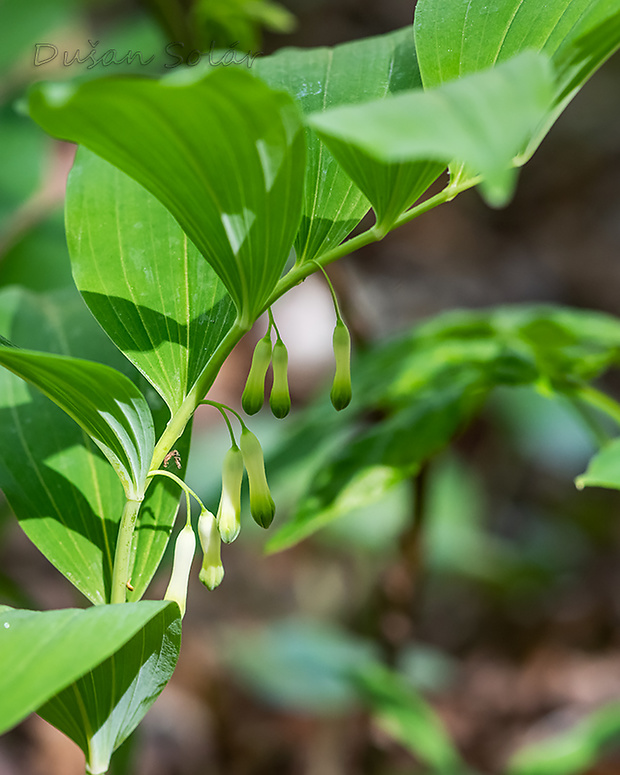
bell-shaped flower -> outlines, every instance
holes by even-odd
[[[185,615],[188,583],[189,575],[196,548],[196,540],[194,532],[190,524],[187,524],[178,535],[175,546],[172,575],[163,599],[177,602],[181,612],[181,617]]]
[[[240,532],[240,509],[241,489],[244,467],[243,454],[236,444],[229,449],[224,458],[222,474],[222,490],[217,515],[217,525],[222,540],[227,543],[233,542]]]
[[[287,416],[291,407],[291,401],[289,392],[288,377],[288,354],[286,346],[279,337],[273,348],[272,360],[273,378],[273,383],[270,398],[270,408],[275,417],[281,419]]]
[[[221,540],[215,517],[209,510],[203,508],[198,521],[198,535],[204,555],[201,570],[199,576],[200,581],[210,590],[215,589],[222,582],[224,575],[224,570],[221,558]]]
[[[336,368],[330,395],[331,401],[335,409],[339,411],[347,407],[351,400],[352,396],[351,376],[350,371],[351,347],[351,340],[349,332],[342,319],[338,319],[333,335],[333,344]]]
[[[275,514],[275,505],[270,493],[266,478],[262,448],[256,436],[244,426],[240,439],[240,446],[248,476],[250,501],[250,511],[253,518],[261,527],[267,528],[271,523]]]
[[[266,373],[271,360],[272,350],[272,345],[269,333],[257,343],[253,355],[250,369],[242,396],[242,406],[244,410],[248,415],[252,415],[256,413],[262,408],[264,401]]]

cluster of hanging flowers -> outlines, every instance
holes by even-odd
[[[241,526],[241,491],[244,469],[248,476],[250,512],[255,522],[263,528],[269,528],[275,514],[275,505],[267,483],[263,452],[258,438],[248,428],[239,414],[231,408],[217,402],[206,400],[201,403],[217,408],[226,422],[231,439],[231,446],[224,458],[222,472],[222,491],[216,516],[207,509],[195,493],[177,475],[165,470],[150,471],[149,476],[162,475],[174,479],[185,492],[187,505],[187,522],[176,539],[172,574],[164,599],[178,602],[182,617],[185,612],[189,576],[196,550],[196,536],[191,523],[190,495],[197,500],[201,508],[197,526],[198,537],[203,556],[199,579],[208,589],[213,590],[223,581],[224,569],[221,558],[221,542],[230,543],[238,537]],[[278,418],[284,418],[290,412],[291,404],[288,382],[288,352],[269,309],[269,326],[266,334],[256,345],[242,398],[242,406],[247,415],[256,414],[264,404],[266,375],[271,363],[273,378],[269,402],[272,413]],[[349,405],[352,395],[350,370],[351,340],[349,332],[342,318],[334,289],[323,267],[317,263],[328,283],[333,299],[336,316],[336,324],[333,335],[333,346],[336,366],[330,396],[334,408],[339,411]],[[238,445],[227,412],[233,414],[240,421],[241,431]],[[272,330],[275,330],[276,340],[272,345]],[[178,466],[178,452],[175,460]]]
[[[269,325],[267,333],[256,344],[242,397],[242,406],[247,415],[254,415],[262,408],[265,396],[265,381],[270,362],[272,366],[273,379],[269,402],[273,415],[280,419],[287,416],[291,407],[291,402],[288,383],[288,352],[275,323],[271,309],[269,309]],[[323,267],[314,261],[326,278],[332,297],[336,318],[336,323],[333,335],[333,348],[336,367],[330,394],[331,403],[338,412],[349,406],[352,397],[351,374],[350,364],[351,358],[351,339],[349,331],[342,318],[337,298],[332,284]],[[272,345],[271,330],[275,330],[276,342]]]
[[[199,579],[208,589],[213,590],[223,581],[224,570],[221,558],[221,542],[229,543],[235,540],[240,531],[241,491],[244,469],[247,473],[250,493],[250,514],[261,527],[268,528],[275,514],[275,506],[266,478],[263,453],[259,440],[247,427],[237,412],[216,402],[206,401],[201,403],[217,407],[227,422],[232,444],[224,458],[222,472],[222,489],[217,515],[208,510],[193,490],[175,474],[165,470],[150,471],[149,476],[162,475],[175,480],[185,492],[187,521],[176,540],[172,574],[164,599],[176,601],[183,616],[185,609],[189,575],[196,549],[196,539],[191,520],[191,495],[199,504],[201,509],[197,526],[198,537],[203,556]],[[239,418],[242,429],[238,446],[226,409]]]

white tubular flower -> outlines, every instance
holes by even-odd
[[[191,525],[187,524],[179,534],[176,541],[172,574],[164,599],[176,602],[180,609],[182,619],[185,613],[188,583],[189,575],[195,551],[196,543],[195,535]]]
[[[202,566],[199,576],[200,581],[210,590],[214,589],[222,582],[224,575],[224,570],[221,558],[221,540],[215,517],[209,510],[202,509],[198,523],[198,534],[204,554]]]
[[[238,446],[234,445],[227,452],[223,462],[222,481],[222,491],[217,514],[217,524],[222,540],[226,543],[233,542],[240,532],[240,511],[241,489],[244,466],[242,453]]]

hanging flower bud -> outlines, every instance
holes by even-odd
[[[215,517],[210,511],[202,509],[198,523],[198,532],[200,541],[204,554],[203,561],[199,577],[200,581],[210,590],[214,589],[222,582],[224,575],[224,570],[221,559],[221,541]]]
[[[253,354],[251,366],[242,396],[242,406],[244,410],[248,415],[252,415],[258,412],[264,403],[265,381],[266,373],[271,359],[272,347],[269,333],[259,341],[256,346]]]
[[[178,604],[182,618],[185,614],[188,583],[189,575],[195,551],[196,543],[195,535],[191,525],[187,524],[179,534],[176,541],[175,548],[172,575],[163,599],[174,601]]]
[[[241,488],[244,466],[242,453],[238,446],[234,445],[227,452],[223,462],[222,483],[222,491],[217,514],[217,524],[222,540],[227,543],[233,542],[240,532],[240,506]]]
[[[252,517],[261,527],[268,528],[272,521],[275,513],[275,505],[270,493],[266,479],[262,449],[260,443],[255,435],[245,427],[240,436],[240,446],[245,466],[248,474],[250,501],[250,509]]]
[[[280,419],[284,418],[289,412],[291,407],[291,403],[289,391],[287,371],[288,365],[288,355],[286,346],[279,337],[273,348],[272,364],[273,374],[273,384],[270,396],[270,407],[274,416]]]
[[[336,365],[336,369],[330,395],[331,401],[335,409],[339,411],[347,407],[351,400],[352,396],[352,391],[350,369],[351,341],[349,332],[343,321],[339,319],[334,330],[333,337],[333,343]]]

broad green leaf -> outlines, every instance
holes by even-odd
[[[361,505],[370,506],[396,484],[415,473],[420,464],[446,444],[496,386],[544,385],[549,391],[572,395],[576,386],[599,375],[609,365],[620,362],[620,320],[600,313],[551,307],[516,306],[489,310],[445,313],[421,324],[396,339],[378,345],[354,362],[352,374],[355,398],[347,412],[333,418],[330,428],[328,410],[314,406],[268,460],[280,484],[294,478],[295,500],[292,519],[276,532],[267,546],[274,552],[290,546]],[[368,427],[366,417],[375,415],[383,419]],[[330,444],[324,444],[328,427]]]
[[[524,158],[529,158],[558,116],[582,85],[620,45],[620,2],[616,0],[553,0],[543,3],[536,0],[508,0],[502,3],[491,4],[482,0],[419,0],[416,7],[414,27],[419,64],[425,88],[432,88],[452,79],[483,70],[527,50],[543,52],[550,58],[558,74],[551,109]]]
[[[620,704],[612,703],[591,713],[562,734],[533,743],[518,751],[509,761],[506,768],[506,775],[577,775],[590,771],[596,763],[618,739],[620,732]]]
[[[306,494],[299,503],[291,521],[285,524],[268,542],[268,551],[275,552],[293,545],[335,519],[362,505],[368,506],[380,499],[393,486],[416,473],[421,463],[441,448],[471,414],[473,408],[484,394],[479,373],[471,368],[454,371],[441,386],[437,383],[421,391],[413,402],[386,420],[362,432],[338,451],[317,473]]]
[[[453,775],[469,772],[453,745],[442,724],[431,707],[406,682],[400,675],[379,664],[374,664],[356,673],[357,685],[361,697],[369,707],[373,717],[382,729],[406,748],[418,759],[432,768],[432,772]]]
[[[108,335],[155,387],[173,413],[178,409],[215,349],[234,321],[234,306],[217,276],[160,202],[128,176],[82,147],[69,177],[66,209],[68,241],[76,283],[86,302]]]
[[[136,500],[142,497],[155,442],[151,412],[142,394],[126,377],[108,366],[71,357],[24,350],[13,347],[0,346],[0,364],[39,389],[69,415],[96,443],[114,468],[121,481],[127,498]]]
[[[24,610],[4,609],[0,615],[0,627],[3,661],[11,668],[3,670],[0,680],[0,732],[8,730],[68,686],[117,652],[137,634],[142,637],[143,628],[150,627],[160,631],[176,621],[178,625],[178,609],[173,605],[158,600],[141,603],[39,612]]]
[[[486,199],[493,205],[505,204],[513,192],[516,176],[512,160],[525,146],[548,111],[552,96],[553,76],[548,60],[543,55],[527,52],[501,65],[425,92],[415,90],[395,96],[388,100],[338,108],[309,117],[310,122],[346,170],[366,192],[375,207],[388,207],[383,203],[392,201],[386,183],[395,183],[391,175],[376,177],[365,171],[364,161],[369,157],[378,163],[388,164],[431,161],[466,167],[469,175],[482,175],[481,188]],[[391,203],[387,211],[396,213]]]
[[[172,676],[178,658],[181,641],[181,625],[178,606],[169,602],[146,602],[106,607],[126,609],[138,609],[147,606],[155,614],[137,630],[132,628],[130,637],[106,659],[48,701],[37,712],[78,744],[86,755],[87,771],[93,775],[101,775],[107,772],[112,754],[137,726]]]
[[[258,79],[243,71],[218,68],[205,73],[179,72],[159,81],[133,78],[96,80],[78,86],[66,84],[44,84],[33,87],[29,103],[32,117],[52,135],[81,143],[134,178],[163,203],[224,282],[246,326],[252,322],[277,283],[289,255],[301,215],[305,153],[303,133],[296,105],[288,94],[273,91]]]
[[[126,498],[117,475],[87,434],[48,398],[5,369],[0,369],[0,434],[4,442],[0,447],[0,485],[26,534],[58,570],[95,604],[108,602],[118,525]],[[75,290],[42,295],[13,288],[0,292],[0,329],[21,345],[83,357],[94,356],[117,368],[127,368],[135,377],[139,376],[99,328]],[[160,476],[149,488],[140,513],[131,599],[140,599],[160,561],[169,537],[179,501],[179,488],[172,482]],[[149,389],[160,408],[154,407],[156,425],[160,433],[168,420],[169,412],[153,391]],[[183,467],[177,474],[184,475],[189,443],[189,431],[177,443]]]
[[[620,437],[613,440],[603,447],[590,461],[586,471],[575,480],[576,486],[580,489],[589,486],[595,486],[613,489],[620,489]]]
[[[305,114],[320,112],[339,106],[380,99],[407,89],[422,88],[417,63],[412,28],[408,27],[388,34],[354,41],[331,48],[285,49],[255,61],[255,69],[258,75],[274,88],[283,88],[299,101]],[[369,209],[368,201],[344,170],[335,161],[330,151],[311,128],[306,128],[307,156],[306,177],[302,220],[295,244],[298,261],[310,260],[336,246],[347,237]],[[434,178],[425,174],[424,165],[395,165],[387,169],[366,158],[364,168],[364,174],[383,176],[383,190],[407,188],[405,198],[410,205]],[[401,206],[386,195],[387,202],[380,201],[376,206],[382,216]]]

